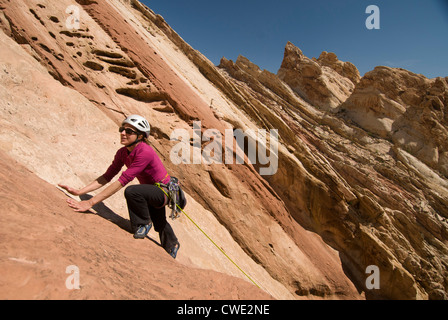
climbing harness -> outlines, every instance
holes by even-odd
[[[186,200],[182,190],[179,184],[179,180],[175,177],[171,177],[170,181],[166,184],[160,183],[161,182],[154,184],[157,186],[164,192],[168,199],[168,206],[171,210],[170,219],[174,220],[180,217],[180,211],[184,208],[186,204]],[[166,189],[167,191],[163,190]]]

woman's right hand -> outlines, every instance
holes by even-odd
[[[57,185],[71,194],[75,196],[77,196],[81,195],[80,191],[77,189],[75,189],[66,185],[59,184]]]

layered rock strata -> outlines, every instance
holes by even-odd
[[[74,30],[67,27],[69,1],[0,1],[0,23],[4,47],[2,59],[1,149],[52,185],[64,178],[78,184],[85,184],[103,172],[118,145],[114,142],[116,128],[125,115],[137,112],[151,120],[152,129],[151,142],[172,174],[182,180],[195,219],[201,222],[256,280],[265,291],[278,299],[352,299],[365,298],[398,299],[447,299],[447,281],[448,193],[446,148],[447,78],[428,79],[405,70],[379,67],[361,77],[352,63],[339,61],[334,53],[323,52],[318,59],[310,59],[291,43],[286,44],[284,59],[277,74],[262,70],[242,55],[234,62],[223,57],[218,68],[190,46],[159,16],[136,0],[78,1],[80,27]],[[243,164],[173,164],[169,153],[178,141],[169,138],[173,131],[180,128],[192,132],[194,122],[201,122],[201,135],[211,128],[223,134],[226,129],[279,130],[278,169],[274,175],[260,176],[260,163],[251,163],[246,156]],[[194,227],[184,221],[173,225],[183,242],[180,263],[215,270],[248,280],[212,247]],[[121,194],[105,203],[125,219],[128,215]],[[376,266],[380,273],[379,288],[366,287],[368,266]],[[206,140],[190,147],[205,149]],[[60,92],[75,98],[64,101],[59,96]],[[11,252],[21,247],[10,243]],[[98,159],[92,162],[93,152],[98,153]]]

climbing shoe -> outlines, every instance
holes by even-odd
[[[170,249],[169,254],[175,259],[177,255],[177,253],[180,247],[180,243],[178,242]]]
[[[137,239],[144,239],[150,230],[152,226],[152,223],[151,223],[147,225],[140,225],[136,232],[134,234],[134,238]]]

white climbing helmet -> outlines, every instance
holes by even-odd
[[[129,115],[122,123],[123,126],[126,123],[132,126],[137,129],[137,130],[142,132],[145,133],[147,138],[149,137],[150,130],[150,126],[148,121],[143,117],[139,115]]]

